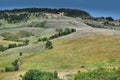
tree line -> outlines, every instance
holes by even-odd
[[[56,29],[56,31],[57,33],[53,35],[51,35],[48,39],[47,37],[41,38],[38,39],[38,42],[42,42],[41,41],[45,42],[46,40],[45,48],[48,49],[52,49],[53,47],[52,42],[49,40],[53,39],[63,36],[67,35],[71,33],[76,32],[76,29],[71,28],[73,29],[66,28],[64,29]]]
[[[31,16],[36,16],[37,17],[42,15],[45,16],[41,13],[52,13],[57,14],[61,12],[62,12],[66,13],[64,15],[71,17],[75,17],[88,18],[88,19],[92,18],[90,14],[84,11],[76,9],[68,9],[62,8],[58,9],[44,8],[23,8],[25,9],[20,9],[6,10],[0,10],[0,19],[4,19],[5,20],[9,22],[7,23],[17,23],[23,21],[27,21],[30,17]]]
[[[29,44],[29,40],[25,40],[23,43],[19,44],[13,43],[15,44],[9,44],[8,47],[4,47],[3,45],[0,45],[0,51],[2,52],[8,49],[14,48],[17,47],[25,46]]]
[[[56,31],[57,33],[53,35],[52,35],[48,38],[46,37],[40,38],[39,37],[38,42],[42,41],[45,42],[45,41],[57,38],[63,36],[70,34],[77,31],[75,30],[77,29],[70,28],[72,29],[68,28],[64,28],[66,29],[56,29]]]

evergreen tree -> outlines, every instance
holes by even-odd
[[[52,49],[53,47],[52,42],[51,41],[47,41],[45,47],[47,49]]]

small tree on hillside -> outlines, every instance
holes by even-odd
[[[55,70],[53,74],[54,78],[58,79],[56,78],[58,78],[58,72],[56,71]]]
[[[2,51],[2,53],[5,49],[3,45],[0,45],[0,51]]]
[[[52,43],[51,41],[47,41],[46,44],[45,48],[48,49],[52,49],[53,48]]]
[[[27,40],[26,38],[25,43],[27,45],[28,45],[30,41],[31,40]]]
[[[21,52],[19,54],[21,57],[23,53]]]
[[[14,71],[15,71],[19,70],[19,66],[18,62],[19,64],[19,59],[16,59],[12,64],[14,67]]]

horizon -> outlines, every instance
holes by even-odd
[[[119,16],[120,12],[119,10],[120,4],[119,6],[120,1],[119,0],[113,1],[114,0],[108,1],[110,0],[103,1],[105,0],[98,1],[94,0],[90,1],[86,1],[82,0],[81,1],[77,0],[68,0],[70,1],[59,0],[55,1],[57,0],[46,0],[42,1],[36,0],[35,1],[31,0],[26,0],[22,1],[24,0],[19,1],[13,0],[1,0],[0,7],[1,10],[12,9],[27,8],[62,8],[77,9],[82,10],[88,12],[91,16],[96,17],[113,17],[115,19],[120,19],[120,14]]]

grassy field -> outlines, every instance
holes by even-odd
[[[47,71],[53,71],[55,70],[60,71],[71,70],[75,69],[76,71],[80,69],[81,66],[85,66],[86,71],[87,70],[90,68],[98,67],[102,66],[107,67],[119,67],[120,65],[120,36],[119,32],[115,31],[111,31],[106,29],[94,29],[89,26],[88,26],[76,19],[75,19],[67,18],[69,19],[64,19],[58,20],[54,19],[48,20],[47,21],[45,25],[49,27],[47,28],[37,28],[26,26],[28,27],[21,27],[9,28],[0,30],[0,34],[6,32],[10,32],[15,34],[20,31],[23,30],[29,31],[35,34],[36,35],[28,37],[22,38],[20,39],[22,40],[26,40],[26,39],[30,40],[30,41],[29,45],[6,50],[6,51],[0,53],[0,70],[3,69],[5,69],[6,65],[8,68],[14,60],[20,58],[23,64],[20,66],[20,70],[16,72],[11,72],[5,73],[7,72],[0,73],[0,80],[19,80],[19,75],[24,74],[27,70],[32,69],[39,69]],[[53,44],[53,49],[49,50],[45,50],[45,42],[43,42],[33,43],[37,41],[39,37],[48,37],[53,34],[56,33],[55,30],[57,28],[67,28],[65,27],[76,28],[77,30],[77,32],[71,34],[66,36],[63,36],[59,38],[52,40],[51,40]],[[5,46],[6,46],[11,43],[17,43],[18,45],[18,42],[11,41],[7,41],[3,40],[3,37],[0,37],[0,44],[2,44]],[[20,51],[21,52],[23,52],[23,56],[19,56]],[[30,22],[28,20],[28,22],[26,25]]]
[[[120,37],[106,36],[99,36],[95,37],[90,37],[82,39],[68,41],[56,40],[53,41],[54,47],[54,49],[52,50],[46,51],[42,53],[34,54],[23,58],[23,62],[26,63],[22,65],[22,67],[27,69],[29,68],[33,68],[50,69],[65,69],[78,68],[83,65],[86,66],[104,66],[115,65],[119,65],[120,61],[120,54],[119,56],[120,49],[119,51],[120,45]],[[110,60],[113,60],[113,62],[109,63]]]
[[[42,52],[36,53],[37,54],[32,54],[21,57],[21,59],[23,63],[21,66],[22,73],[24,70],[35,69],[50,70],[58,70],[75,69],[79,69],[81,65],[86,67],[86,69],[90,67],[98,67],[102,66],[111,67],[120,66],[120,54],[119,56],[120,48],[120,37],[110,36],[94,36],[96,37],[79,38],[81,39],[73,40],[66,40],[56,39],[52,41],[54,46],[54,49]],[[10,65],[13,60],[14,59],[10,59],[9,60],[10,56],[9,54],[8,57],[4,56],[0,57],[0,62],[2,66],[0,66],[0,67],[4,67]],[[0,80],[2,80],[2,76],[3,77],[7,75],[10,76],[11,74],[16,75],[14,74],[18,72],[14,72],[10,73],[0,73]],[[11,80],[13,79],[14,80],[13,77]],[[19,75],[19,72],[18,73]]]

